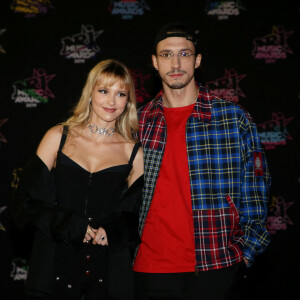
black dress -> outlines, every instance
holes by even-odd
[[[47,174],[47,168],[37,156],[24,169],[13,202],[18,209],[14,209],[16,221],[23,225],[29,222],[35,225],[37,229],[26,285],[27,294],[33,296],[48,295],[46,299],[82,299],[82,295],[86,295],[84,299],[133,299],[133,285],[131,269],[131,252],[140,241],[137,231],[138,214],[144,177],[140,177],[128,190],[126,180],[131,170],[133,161],[140,146],[138,142],[134,147],[128,164],[113,166],[93,173],[89,172],[67,156],[62,151],[67,135],[67,127],[64,131],[60,145],[55,169]],[[103,227],[107,234],[109,246],[93,245],[89,243],[84,244],[83,241],[88,223],[93,228]]]

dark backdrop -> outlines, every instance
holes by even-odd
[[[268,228],[272,236],[272,241],[267,251],[257,259],[250,269],[241,290],[241,299],[293,299],[298,296],[289,297],[299,284],[299,190],[299,103],[300,99],[299,78],[299,2],[291,0],[282,1],[260,0],[221,1],[130,0],[125,1],[93,0],[78,1],[40,0],[6,1],[2,0],[0,4],[0,226],[0,299],[21,299],[28,268],[28,261],[33,232],[17,232],[11,221],[8,204],[12,188],[16,183],[15,173],[33,153],[46,130],[67,118],[72,107],[78,100],[88,72],[101,59],[116,58],[128,65],[134,76],[139,107],[150,99],[161,89],[160,82],[151,68],[150,58],[153,35],[161,26],[170,21],[181,20],[195,27],[199,35],[203,55],[202,66],[196,73],[197,80],[208,87],[210,91],[230,101],[237,102],[249,111],[257,124],[270,167],[272,178],[269,207]]]

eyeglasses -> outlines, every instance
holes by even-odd
[[[175,54],[171,51],[168,51],[158,54],[162,61],[169,62],[173,58]],[[177,53],[177,55],[181,61],[187,61],[194,55],[196,54],[185,51],[181,51]]]

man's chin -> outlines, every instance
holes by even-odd
[[[182,80],[175,80],[171,82],[166,80],[167,81],[164,81],[169,88],[174,89],[181,89],[187,86],[192,79],[194,77],[192,77],[185,80],[180,79]]]
[[[167,84],[169,88],[174,89],[181,89],[185,87],[187,83],[185,82],[176,81],[174,82],[166,82],[166,84]]]
[[[169,87],[173,89],[181,89],[185,87],[186,85],[186,83],[172,83],[174,84],[170,84]]]

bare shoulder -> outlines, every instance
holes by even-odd
[[[131,155],[136,144],[136,142],[126,142],[124,143],[125,147],[125,151],[128,157],[129,159]],[[142,148],[141,146],[138,150],[138,152],[136,154],[136,158],[142,154]]]
[[[45,143],[47,147],[52,147],[59,146],[59,145],[63,131],[63,129],[62,125],[58,125],[51,128],[46,132],[41,141],[39,147],[44,146]]]
[[[50,170],[54,166],[56,159],[57,153],[62,135],[63,131],[63,126],[61,125],[56,125],[48,130],[43,137],[37,149],[37,154],[43,161],[48,167]]]

